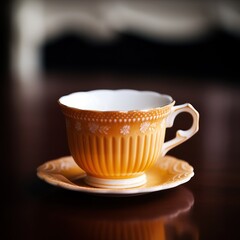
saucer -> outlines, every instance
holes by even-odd
[[[98,194],[121,195],[134,195],[154,192],[167,189],[173,188],[177,186],[187,182],[192,178],[194,174],[193,167],[183,160],[178,159],[174,157],[166,155],[168,156],[160,158],[156,164],[150,169],[146,172],[147,182],[146,184],[139,187],[120,189],[99,188],[90,186],[85,183],[84,178],[86,177],[86,173],[76,164],[71,156],[67,156],[46,162],[37,168],[37,176],[48,183],[56,186],[71,190],[89,193]]]

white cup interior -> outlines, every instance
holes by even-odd
[[[150,91],[139,91],[130,89],[110,90],[101,89],[99,90],[95,90],[84,92],[77,92],[69,94],[70,95],[62,96],[59,100],[59,102],[64,105],[70,107],[84,110],[107,111],[120,111],[143,110],[147,110],[164,106],[170,104],[173,100],[171,96],[161,94],[156,92]]]

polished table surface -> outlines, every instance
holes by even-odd
[[[6,239],[168,239],[236,239],[239,232],[240,196],[240,147],[239,143],[240,123],[240,87],[231,83],[194,79],[175,79],[168,77],[109,74],[82,74],[77,76],[68,76],[54,75],[30,81],[19,81],[13,79],[2,86],[2,139],[3,152],[1,164],[3,220],[1,235]],[[176,104],[189,102],[200,112],[200,130],[191,139],[172,150],[168,154],[188,162],[194,169],[195,176],[189,181],[175,188],[131,197],[117,197],[98,195],[68,190],[48,184],[37,177],[36,170],[38,166],[50,160],[69,155],[66,137],[64,118],[57,103],[59,97],[71,92],[90,90],[100,88],[114,89],[125,88],[144,90],[150,90],[169,94],[176,100]],[[179,128],[186,129],[191,125],[191,117],[184,113],[177,117],[173,128],[167,130],[166,138],[171,138]]]

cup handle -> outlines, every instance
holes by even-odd
[[[165,156],[167,152],[178,145],[187,140],[191,137],[198,131],[199,127],[199,114],[195,108],[191,105],[191,104],[187,103],[182,105],[174,106],[173,105],[172,110],[166,120],[166,127],[168,128],[172,127],[176,116],[180,113],[183,112],[187,112],[192,115],[193,120],[192,125],[188,130],[178,130],[176,133],[176,137],[164,143],[162,149],[162,156]]]

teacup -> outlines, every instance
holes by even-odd
[[[174,106],[175,102],[171,96],[151,91],[140,91],[129,89],[121,89],[117,90],[96,90],[85,92],[77,92],[61,97],[58,102],[65,117],[69,149],[74,160],[86,173],[85,182],[91,186],[105,188],[129,188],[141,186],[147,182],[145,172],[154,165],[159,157],[163,156],[171,149],[185,141],[195,134],[198,130],[199,119],[199,115],[192,105],[187,103],[182,105]],[[192,126],[187,130],[178,130],[175,138],[164,143],[166,128],[172,127],[175,117],[182,112],[187,112],[191,114],[193,118]]]

